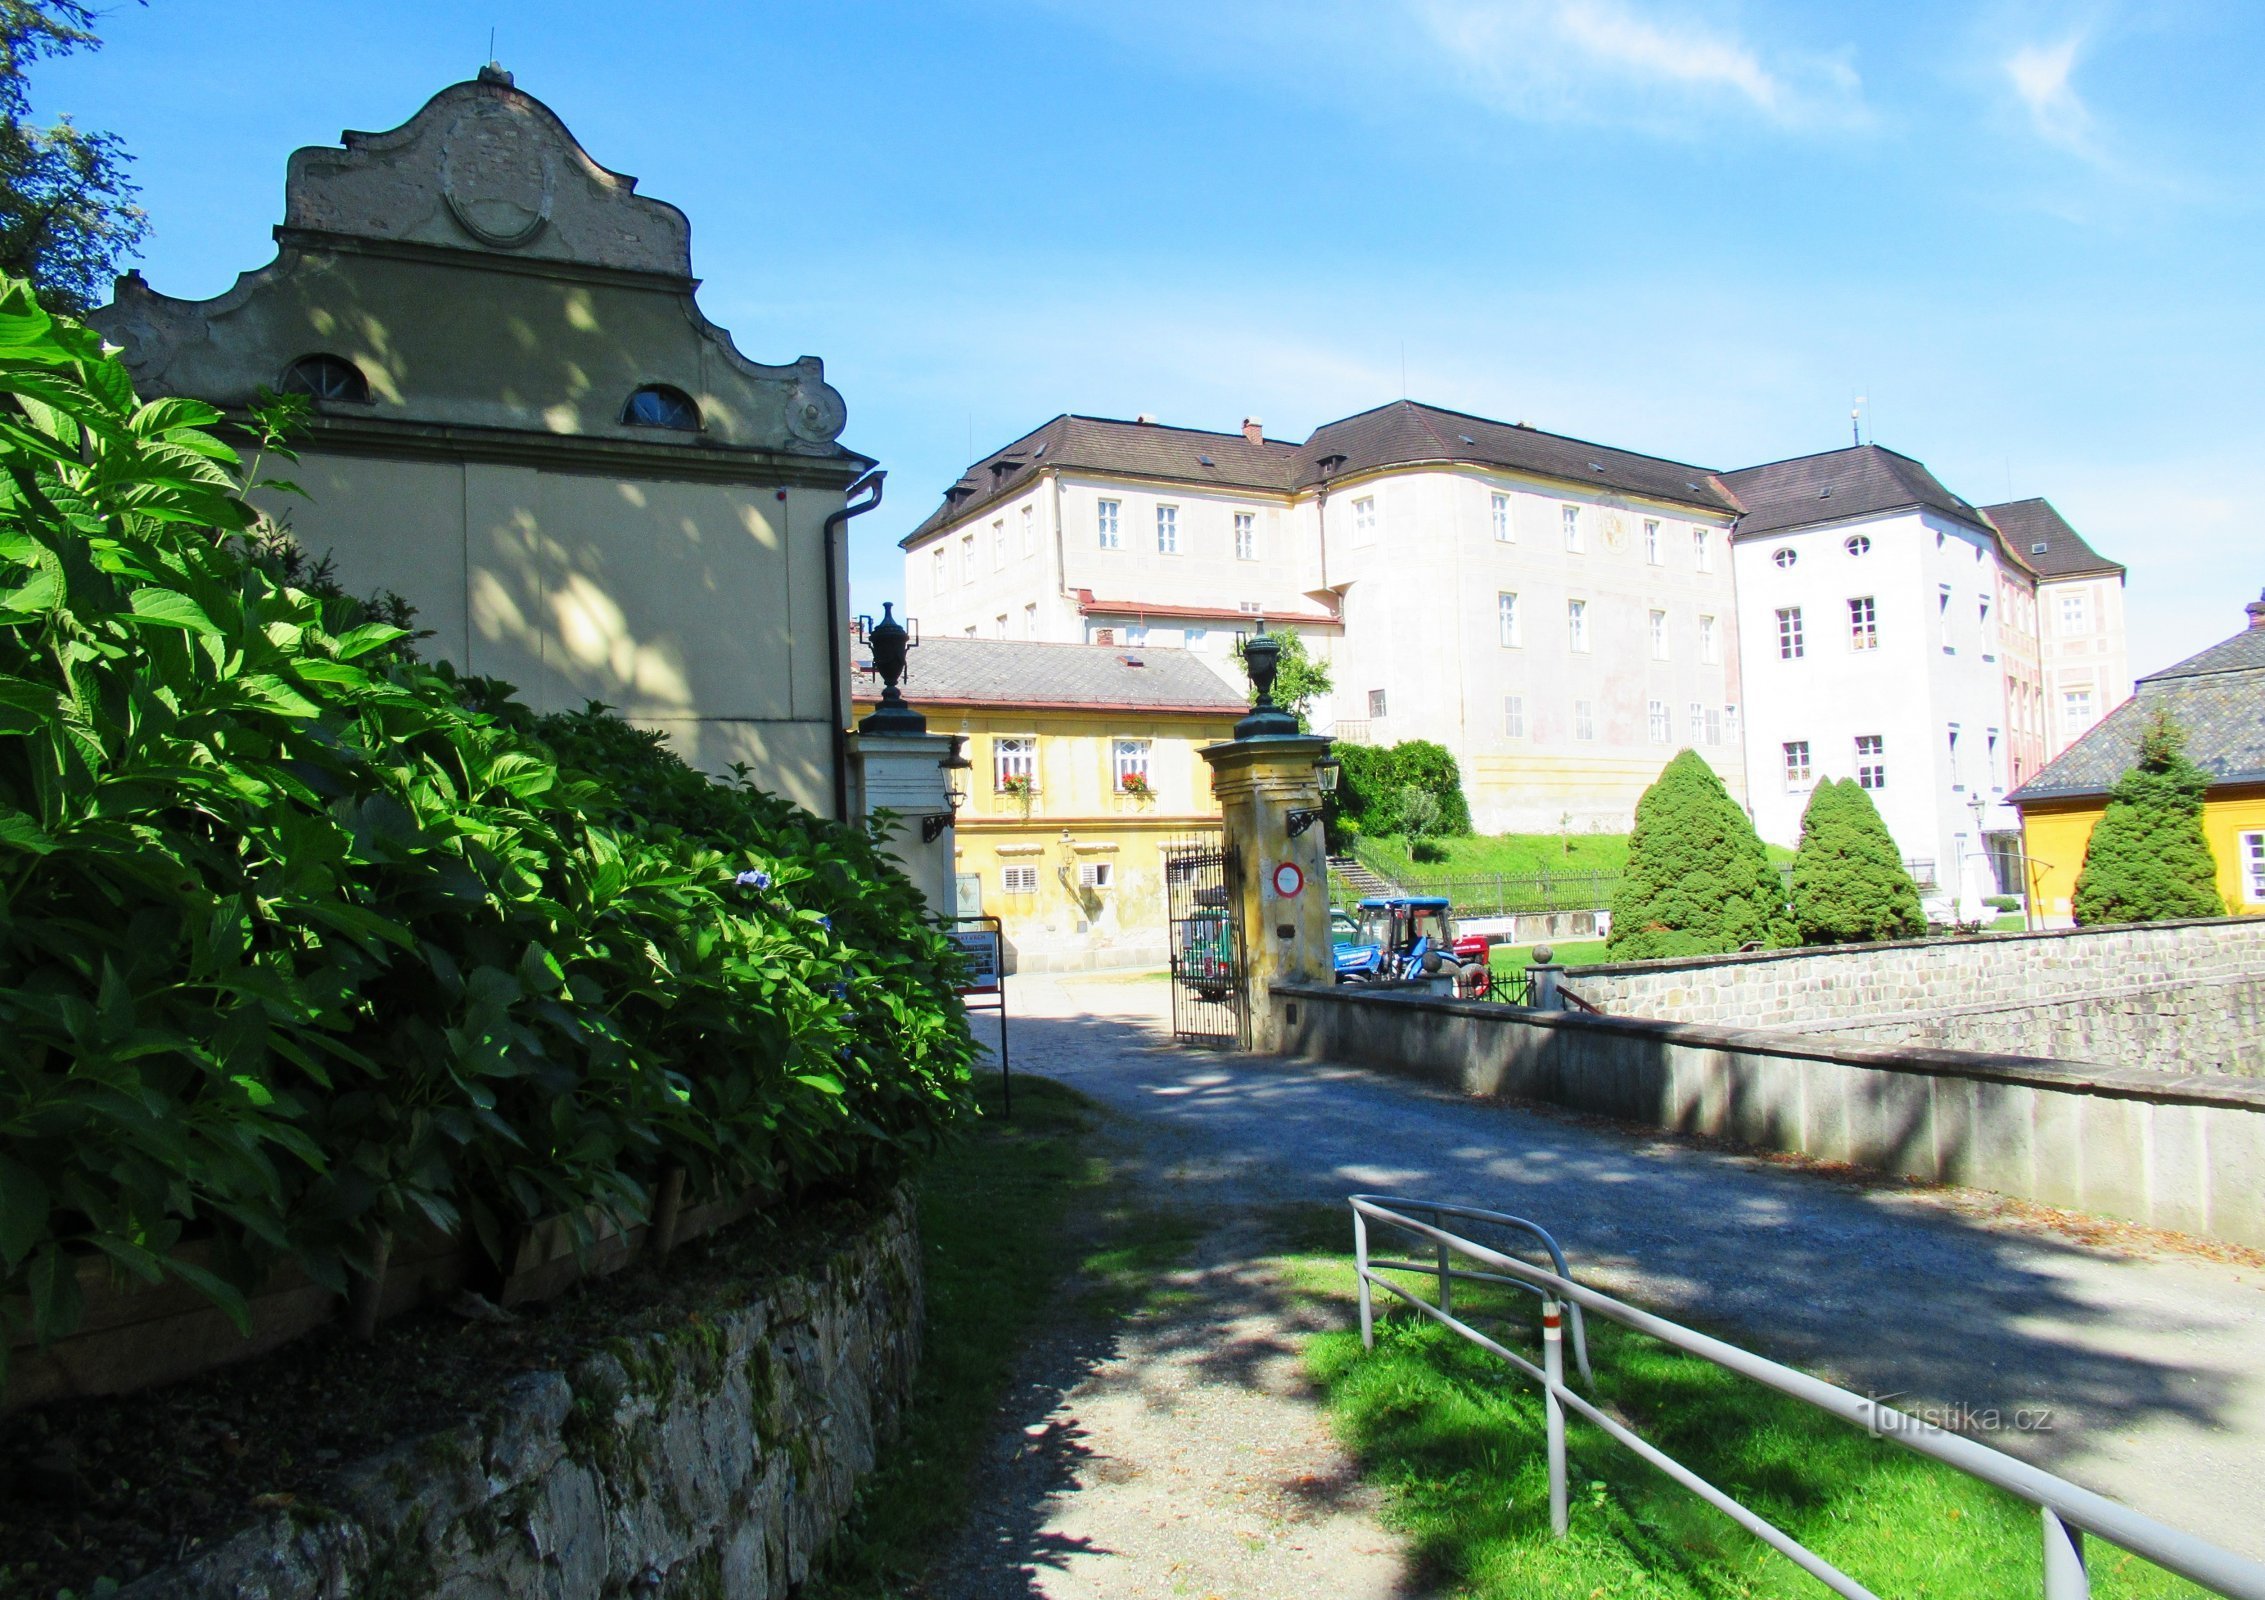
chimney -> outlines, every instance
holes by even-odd
[[[2261,591],[2260,598],[2247,604],[2245,610],[2248,617],[2250,630],[2265,629],[2265,591]]]
[[[1263,425],[1261,419],[1253,416],[1246,416],[1242,423],[1242,432],[1248,443],[1255,445],[1263,443]]]
[[[1140,425],[1153,425],[1156,421],[1156,416],[1151,413],[1141,413],[1136,415],[1135,422]]]

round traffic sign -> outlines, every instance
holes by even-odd
[[[1278,897],[1286,899],[1296,897],[1302,890],[1305,880],[1301,869],[1295,863],[1285,862],[1278,865],[1273,871],[1273,888]]]

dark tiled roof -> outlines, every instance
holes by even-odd
[[[2010,797],[2017,803],[2104,794],[2136,760],[2143,734],[2156,711],[2166,712],[2186,734],[2186,754],[2218,784],[2265,784],[2265,627],[2252,627],[2172,667],[2140,679],[2132,696]]]
[[[910,655],[903,691],[915,709],[936,705],[993,705],[1023,707],[1087,707],[1241,715],[1250,702],[1204,655],[1181,649],[936,637],[925,639]],[[864,658],[853,673],[853,698],[877,701],[883,686]]]
[[[1738,537],[1851,518],[1912,509],[1932,510],[1990,533],[1996,532],[1976,508],[1944,487],[1921,462],[1876,445],[1867,444],[1723,473],[1721,479],[1747,510],[1735,528]]]
[[[2098,555],[2061,515],[2042,497],[1983,507],[1984,514],[1997,527],[2015,555],[2044,578],[2125,573],[2125,567]]]
[[[1717,515],[1734,515],[1739,507],[1709,470],[1402,400],[1322,426],[1302,445],[1217,432],[1065,414],[971,466],[929,516],[901,542],[905,547],[1020,490],[1046,467],[1055,466],[1288,495],[1331,479],[1385,467],[1442,462],[1506,469],[1699,507]]]

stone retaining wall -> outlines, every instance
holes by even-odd
[[[1875,1042],[2033,1056],[2153,1069],[2265,1076],[2265,916],[2235,918],[1640,962],[1574,969],[1567,986],[1611,1014],[1744,1028],[1787,1029]]]
[[[2239,1077],[2091,1067],[2072,1063],[1619,1017],[1531,1011],[1494,1003],[1306,984],[1279,984],[1273,988],[1289,1054],[1409,1074],[1467,1094],[1542,1101],[1644,1125],[1726,1137],[1746,1144],[2010,1195],[2265,1249],[2265,1084]]]
[[[564,1600],[619,1596],[770,1600],[799,1586],[907,1402],[922,1332],[919,1256],[910,1200],[900,1193],[885,1217],[812,1270],[774,1282],[741,1310],[677,1333],[614,1341],[567,1372],[532,1373],[514,1381],[488,1418],[401,1444],[348,1470],[331,1506],[269,1512],[261,1523],[118,1591],[119,1600],[343,1600],[349,1596],[535,1596]]]

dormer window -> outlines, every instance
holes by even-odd
[[[282,374],[278,387],[280,393],[305,395],[317,400],[364,404],[372,403],[367,380],[355,364],[334,354],[316,353],[295,360]]]
[[[625,405],[621,421],[628,426],[695,432],[700,431],[701,423],[698,408],[688,395],[672,386],[654,384],[641,387],[634,391]]]

